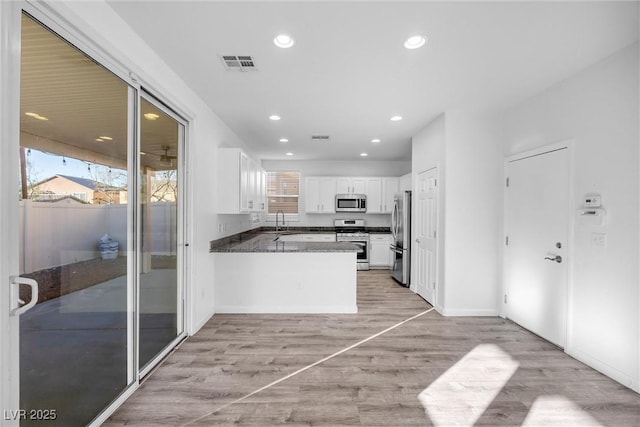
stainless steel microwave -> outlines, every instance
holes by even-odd
[[[335,208],[336,212],[366,212],[366,195],[362,194],[337,194],[335,198]]]

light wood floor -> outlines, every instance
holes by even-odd
[[[151,426],[286,425],[443,426],[463,425],[640,426],[640,396],[570,357],[554,346],[507,320],[496,318],[445,318],[434,310],[354,348],[238,402],[231,404],[256,390],[430,308],[424,300],[392,281],[386,271],[358,272],[358,315],[215,315],[202,330],[185,342],[104,425],[111,426]]]

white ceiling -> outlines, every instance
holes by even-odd
[[[262,159],[284,159],[361,160],[359,153],[367,151],[369,160],[410,160],[410,138],[440,113],[455,109],[505,108],[523,100],[638,40],[638,2],[629,2],[367,2],[305,2],[123,1],[108,1],[115,11],[160,55]],[[217,55],[222,54],[254,56],[258,70],[254,72],[228,72]],[[403,48],[404,39],[418,33],[428,36],[429,42],[417,51]],[[282,32],[293,36],[297,43],[290,49],[278,49],[271,40]],[[311,143],[311,134],[330,134],[330,142]],[[278,123],[267,119],[272,113],[283,117]],[[389,118],[397,113],[405,119],[394,123]],[[377,145],[370,142],[376,137],[383,141]],[[290,140],[285,144],[278,142],[282,136]],[[283,155],[288,151],[294,152],[293,158]]]

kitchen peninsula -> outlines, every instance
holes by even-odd
[[[323,241],[302,241],[302,234],[286,234],[246,232],[238,235],[211,242],[210,248],[215,264],[215,313],[357,313],[356,296],[356,246],[347,242]]]

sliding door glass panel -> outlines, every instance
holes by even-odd
[[[180,335],[179,308],[177,304],[181,304],[178,268],[178,188],[182,125],[160,108],[142,97],[140,105],[140,215],[140,238],[141,254],[139,262],[139,365],[141,370]]]
[[[90,422],[122,392],[133,379],[127,366],[132,353],[130,329],[132,313],[128,308],[128,291],[134,282],[128,268],[130,214],[127,208],[130,180],[128,169],[128,103],[130,86],[26,14],[22,16],[20,157],[20,174],[16,191],[20,201],[20,276],[35,279],[39,284],[38,304],[20,317],[20,409],[43,411],[38,413],[47,420],[22,420],[21,425],[81,426]],[[28,303],[30,296],[25,294],[20,297]]]

